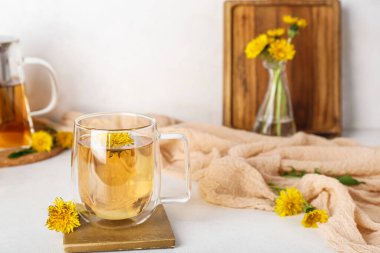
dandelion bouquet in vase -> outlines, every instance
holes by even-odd
[[[268,135],[283,136],[290,136],[296,132],[296,128],[294,120],[290,94],[288,88],[286,73],[286,62],[293,59],[296,52],[292,41],[298,34],[300,29],[307,26],[307,20],[300,18],[287,15],[283,17],[283,22],[289,26],[286,33],[284,28],[270,29],[265,34],[261,34],[248,43],[245,50],[246,58],[251,59],[259,57],[263,60],[264,67],[268,70],[269,76],[269,85],[264,100],[259,109],[253,129],[257,133]]]

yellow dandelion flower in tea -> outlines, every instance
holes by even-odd
[[[268,44],[268,38],[266,34],[262,34],[260,35],[251,41],[250,41],[246,47],[245,52],[247,58],[250,59],[256,58],[264,49]]]
[[[267,31],[267,35],[271,37],[279,37],[283,35],[284,35],[285,31],[283,28],[279,28],[275,29],[271,29]]]
[[[111,147],[119,147],[123,146],[130,145],[134,144],[134,140],[130,135],[128,132],[124,132],[120,133],[111,133],[107,134],[107,145]]]
[[[301,28],[305,28],[307,25],[307,21],[304,19],[299,19],[296,23],[297,26]]]
[[[53,140],[52,136],[48,133],[44,131],[39,131],[32,134],[32,147],[34,150],[38,152],[49,151],[51,150],[53,144]]]
[[[327,222],[329,217],[325,210],[314,210],[305,214],[305,215],[302,221],[302,225],[307,228],[317,228],[318,226],[317,222],[318,223],[325,223]]]
[[[72,147],[73,139],[73,134],[72,132],[58,131],[57,136],[56,134],[56,139],[59,146],[63,148],[70,148]]]
[[[283,18],[283,22],[287,24],[291,24],[290,25],[296,24],[299,19],[300,18],[289,16],[291,15],[284,15]]]
[[[46,222],[47,229],[58,231],[56,232],[68,233],[73,232],[74,228],[79,227],[80,225],[79,217],[78,212],[75,205],[72,201],[65,202],[62,198],[56,198],[53,205],[48,206],[48,212],[49,216]]]
[[[289,43],[284,39],[279,39],[281,40],[276,40],[270,44],[268,51],[273,58],[278,61],[292,60],[295,54],[294,44]]]
[[[294,188],[287,188],[286,190],[282,190],[279,195],[275,202],[276,203],[275,208],[275,213],[282,217],[286,216],[295,215],[300,213],[303,211],[305,202],[302,195],[297,189],[293,187]]]

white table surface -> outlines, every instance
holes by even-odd
[[[318,229],[306,229],[301,226],[302,215],[285,218],[280,218],[273,213],[249,209],[233,209],[212,205],[202,200],[198,194],[197,184],[193,183],[192,200],[185,204],[166,205],[165,207],[173,228],[177,244],[176,248],[164,250],[150,250],[149,252],[254,252],[306,252],[310,253],[333,252],[327,245]],[[12,252],[45,253],[63,252],[62,234],[47,229],[44,225],[47,218],[47,208],[53,201],[55,197],[60,196],[67,200],[71,199],[70,184],[70,152],[67,151],[57,157],[30,165],[0,169],[0,252],[8,253]],[[380,145],[380,131],[351,131],[344,134],[353,137],[363,144],[370,145]],[[165,177],[163,184],[164,192],[181,191],[180,180],[170,177]]]

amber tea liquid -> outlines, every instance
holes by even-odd
[[[144,137],[133,137],[136,143],[132,146],[112,148],[103,147],[98,145],[91,145],[89,135],[80,140],[78,147],[78,180],[80,196],[87,210],[100,218],[110,220],[120,220],[135,217],[148,205],[153,191],[154,155],[152,138]]]
[[[29,146],[31,142],[31,122],[28,114],[29,106],[26,98],[24,92],[24,85],[20,84],[13,85],[9,85],[5,86],[0,84],[0,150],[2,149],[15,148]]]

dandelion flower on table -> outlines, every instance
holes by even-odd
[[[294,45],[290,43],[289,43],[284,39],[279,39],[281,40],[276,40],[270,44],[268,51],[273,58],[278,61],[292,60],[294,58],[295,52]]]
[[[74,228],[79,227],[80,225],[78,212],[75,205],[72,201],[65,202],[62,198],[56,198],[53,205],[49,205],[48,210],[49,216],[47,222],[46,220],[46,225],[48,229],[58,231],[56,232],[68,233],[73,232]]]
[[[307,212],[304,217],[302,221],[302,225],[307,228],[318,228],[318,224],[316,223],[325,223],[327,222],[329,217],[325,210],[312,210],[314,211]]]
[[[293,188],[286,188],[286,190],[282,190],[279,195],[275,202],[276,203],[275,207],[275,211],[278,215],[282,217],[286,216],[295,215],[300,213],[304,211],[305,200],[304,200],[302,195],[296,188],[292,187]]]
[[[63,148],[70,148],[72,147],[73,139],[73,133],[71,132],[59,131],[56,136],[56,139],[59,146]]]
[[[48,133],[44,131],[38,131],[32,134],[32,147],[35,151],[40,152],[46,151],[50,151],[53,145],[53,140],[52,136]]]
[[[265,48],[268,44],[268,38],[266,34],[262,34],[260,35],[251,41],[250,41],[246,47],[245,52],[247,58],[250,59],[256,58]]]

